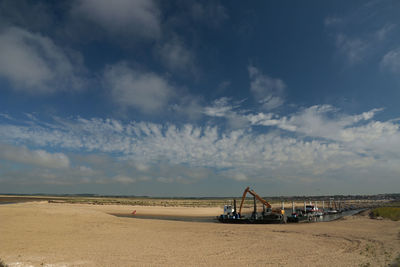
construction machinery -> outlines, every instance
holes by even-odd
[[[257,224],[280,223],[286,223],[286,219],[284,209],[272,209],[272,207],[267,201],[262,198],[253,190],[248,187],[244,190],[242,197],[240,205],[239,212],[237,212],[236,205],[236,199],[234,199],[234,208],[230,205],[224,205],[224,214],[221,214],[218,218],[219,221],[225,223],[252,223]],[[248,193],[253,196],[253,205],[254,209],[250,216],[243,215],[242,212],[244,202]],[[257,207],[256,200],[262,203],[263,209],[261,213],[257,212]]]

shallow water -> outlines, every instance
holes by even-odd
[[[316,217],[316,222],[324,222],[336,220],[346,216],[351,216],[359,213],[365,209],[358,209],[354,210],[344,211],[340,213],[334,214],[325,215],[320,217]]]
[[[0,205],[5,204],[14,204],[18,202],[1,202],[0,200]]]
[[[164,220],[176,221],[195,222],[218,222],[215,217],[209,217],[183,216],[179,216],[159,215],[155,215],[135,214],[136,215],[130,214],[114,213],[110,213],[110,215],[113,215],[117,217],[122,217],[140,219]]]
[[[197,222],[218,222],[217,217],[209,217],[183,216],[155,215],[137,214],[115,213],[111,213],[109,214],[118,217],[141,219],[164,220],[174,221]],[[346,211],[341,213],[329,215],[325,215],[320,217],[314,217],[311,222],[326,222],[336,220],[346,216],[351,216],[358,213],[362,211],[361,209]]]

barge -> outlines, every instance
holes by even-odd
[[[237,212],[236,203],[236,199],[234,199],[234,206],[228,205],[224,205],[224,213],[217,217],[218,221],[222,223],[247,224],[267,224],[282,223],[286,223],[285,213],[284,209],[272,209],[271,205],[252,190],[248,186],[244,192],[241,201],[239,212]],[[242,215],[242,210],[244,201],[248,192],[250,194],[253,196],[254,210],[250,216]],[[257,212],[256,200],[262,203],[263,211],[261,212]]]

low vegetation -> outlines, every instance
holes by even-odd
[[[379,207],[381,208],[376,208],[371,211],[371,217],[378,218],[376,217],[381,217],[390,219],[396,221],[400,220],[400,207]]]
[[[390,267],[399,267],[400,265],[400,253],[395,260],[388,266]]]
[[[176,199],[140,198],[111,198],[107,197],[91,198],[83,197],[85,198],[75,197],[68,198],[53,200],[49,200],[49,202],[62,203],[82,204],[105,205],[124,205],[147,206],[157,206],[174,207],[178,206],[185,207],[212,207],[221,206],[227,203],[229,201],[226,199]]]
[[[123,205],[146,206],[184,207],[222,207],[227,204],[233,205],[233,198],[218,197],[214,198],[211,197],[207,198],[162,198],[140,197],[119,197],[97,196],[0,196],[0,202],[8,202],[13,203],[33,201],[47,201],[50,203],[60,203],[81,204],[104,205]],[[244,201],[244,208],[253,208],[253,199],[249,197]],[[274,206],[280,206],[281,201],[266,199]],[[236,197],[237,205],[240,206],[240,197]]]
[[[0,267],[8,267],[7,263],[6,265],[0,258]]]
[[[85,198],[77,197],[71,197],[73,198],[68,198],[53,200],[49,200],[49,202],[54,203],[61,203],[82,204],[105,205],[123,205],[146,206],[153,206],[176,207],[222,207],[227,204],[233,204],[232,199],[218,198],[214,199],[210,198],[211,199],[181,198],[162,199],[154,198],[113,198],[105,197],[93,198],[83,197]],[[248,198],[244,203],[244,208],[253,208],[253,200]],[[240,201],[238,199],[237,203],[238,207],[240,205]]]

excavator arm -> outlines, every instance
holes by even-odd
[[[244,201],[248,192],[249,193],[252,195],[264,205],[268,208],[271,209],[271,205],[265,200],[262,198],[256,193],[248,187],[244,190],[244,192],[242,196],[241,202],[239,210],[239,214],[241,217],[241,213]]]
[[[271,206],[267,201],[262,198],[252,190],[251,190],[248,192],[252,195],[268,208],[270,209],[272,208]]]
[[[250,188],[248,186],[244,191],[243,195],[242,196],[241,202],[239,210],[239,216],[243,215],[241,213],[244,201],[248,192],[249,192]]]

